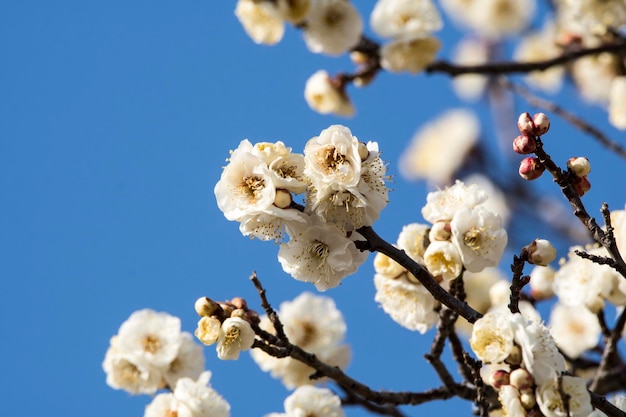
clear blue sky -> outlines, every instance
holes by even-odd
[[[374,228],[393,242],[404,224],[421,220],[420,210],[425,200],[425,186],[408,183],[396,174],[398,157],[416,128],[448,107],[465,106],[452,93],[446,76],[380,76],[369,88],[350,90],[358,115],[349,120],[318,115],[310,111],[303,98],[304,81],[319,68],[333,72],[352,68],[348,58],[335,59],[308,53],[299,33],[290,29],[278,47],[254,46],[233,15],[235,1],[47,1],[27,0],[5,3],[0,12],[0,294],[2,415],[71,417],[140,416],[151,398],[111,390],[100,366],[110,338],[134,310],[148,307],[180,316],[186,331],[193,331],[197,320],[192,303],[203,294],[219,300],[242,295],[253,307],[259,304],[248,276],[256,269],[274,306],[314,287],[287,277],[276,260],[277,246],[241,237],[237,224],[226,221],[214,202],[213,189],[229,151],[246,137],[253,142],[282,140],[299,152],[307,140],[332,123],[345,123],[361,140],[377,140],[395,178],[391,201]],[[354,356],[348,373],[378,389],[421,390],[440,384],[422,358],[432,338],[400,329],[374,304],[371,259],[338,289],[329,292],[345,315]],[[212,348],[206,349],[207,368],[213,371],[213,385],[231,404],[233,417],[258,416],[281,409],[287,390],[256,368],[247,354],[236,362],[219,362]],[[593,191],[585,198],[595,215],[603,198],[619,209],[626,201],[621,184],[610,190],[607,178],[622,180],[626,171],[620,160],[569,127],[555,121],[549,150],[561,162],[573,155],[591,155]],[[624,135],[607,126],[605,112],[574,102],[570,90],[561,97],[623,143]],[[476,103],[487,136],[492,135],[487,104]],[[459,33],[445,31],[443,56],[447,56]],[[451,403],[444,405],[470,416],[470,404]],[[414,416],[442,406],[438,403],[408,412]],[[547,177],[539,188],[554,191]],[[507,168],[516,172],[518,157]],[[366,415],[349,409],[348,416]]]

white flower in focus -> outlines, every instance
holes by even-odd
[[[217,343],[217,352],[219,359],[226,360],[237,360],[241,351],[250,349],[255,339],[255,333],[248,322],[238,317],[229,317],[222,324],[220,334]]]
[[[477,142],[480,128],[478,120],[472,112],[460,109],[451,110],[419,129],[413,137],[409,145],[400,158],[399,167],[401,174],[408,179],[424,179],[436,185],[445,185],[451,181],[455,173],[462,165],[469,152]]]
[[[462,179],[464,184],[475,184],[489,196],[487,200],[480,205],[490,211],[497,214],[501,217],[503,225],[508,224],[511,216],[511,211],[506,196],[502,190],[485,175],[478,173],[474,173]]]
[[[489,49],[487,43],[478,39],[468,38],[463,38],[456,46],[453,62],[460,65],[479,65],[488,62],[489,56]],[[455,93],[464,100],[474,101],[480,98],[483,94],[487,85],[488,79],[486,76],[478,74],[465,74],[454,77],[452,82]]]
[[[617,59],[613,54],[607,53],[602,53],[597,55],[587,56],[581,58],[572,63],[571,74],[576,84],[580,91],[581,96],[586,100],[592,103],[605,105],[609,100],[611,89],[612,81],[618,74],[618,63]]]
[[[451,221],[452,237],[452,242],[459,251],[465,267],[469,272],[479,272],[487,267],[497,266],[506,246],[508,238],[500,217],[496,214],[481,207],[470,209],[464,209],[457,212]]]
[[[591,399],[584,380],[581,378],[570,376],[562,376],[562,383],[555,377],[538,386],[536,390],[536,399],[540,409],[544,416],[549,417],[587,417],[593,410],[591,403]],[[561,392],[568,396],[567,409],[563,403],[563,396]]]
[[[509,417],[526,417],[526,411],[523,407],[520,400],[520,393],[518,389],[511,385],[503,385],[498,391],[498,399],[501,405],[503,410],[504,416]]]
[[[136,359],[133,355],[119,349],[117,341],[119,336],[114,336],[111,340],[111,345],[107,351],[102,366],[106,374],[106,384],[115,389],[122,389],[132,394],[153,394],[159,389],[163,387],[163,378],[160,369],[147,365]]]
[[[177,357],[172,361],[164,372],[163,377],[168,386],[174,387],[179,379],[184,377],[196,380],[204,370],[205,362],[202,346],[195,343],[191,334],[184,331],[181,335],[181,345]]]
[[[353,241],[345,236],[345,233],[332,224],[319,224],[309,226],[291,237],[290,241],[286,243],[281,243],[278,255],[278,259],[284,270],[294,278],[300,281],[313,283],[320,292],[338,286],[345,277],[355,272],[367,257],[367,252],[363,252],[357,249]]]
[[[334,114],[340,116],[344,116],[348,117],[354,115],[355,111],[354,107],[344,90],[338,87],[327,72],[323,70],[319,70],[308,79],[305,85],[304,96],[307,103],[314,111],[323,114]]]
[[[431,0],[378,0],[374,8],[370,17],[370,24],[373,30],[379,35],[383,37],[393,37],[417,35],[422,35],[436,31],[442,28],[443,23],[437,10]]]
[[[402,230],[399,235],[397,241],[397,246],[406,252],[408,256],[412,258],[416,262],[422,265],[425,263],[423,259],[426,248],[428,244],[428,231],[431,227],[429,225],[416,223],[412,223],[407,225],[403,226]]]
[[[384,45],[380,50],[381,62],[381,66],[385,69],[391,72],[408,72],[414,74],[422,72],[429,64],[433,62],[441,46],[440,42],[437,38],[431,37],[408,37],[394,40]]]
[[[405,273],[407,270],[395,261],[386,255],[378,252],[374,259],[374,268],[377,274],[383,275],[387,278],[394,279]]]
[[[221,322],[217,318],[206,316],[204,316],[199,319],[195,333],[195,336],[205,345],[211,345],[217,342],[219,338],[221,329]]]
[[[626,76],[620,76],[614,78],[611,84],[609,98],[609,122],[615,127],[621,130],[626,130]]]
[[[562,49],[556,44],[556,30],[553,24],[547,23],[541,31],[531,33],[523,36],[514,54],[515,60],[522,62],[534,62],[543,61],[554,58],[562,54]],[[531,85],[544,91],[551,93],[557,92],[561,87],[565,73],[565,68],[562,66],[553,66],[549,68],[541,71],[532,71],[525,77],[525,81]]]
[[[594,348],[598,343],[601,331],[597,316],[587,309],[556,304],[553,308],[550,317],[550,327],[551,333],[558,347],[567,355],[572,358],[577,358],[584,352],[589,349]]]
[[[439,304],[430,293],[420,284],[409,281],[406,273],[395,279],[393,279],[381,274],[375,274],[374,278],[374,282],[376,289],[375,301],[379,303],[385,312],[397,323],[406,329],[417,331],[423,334],[438,322],[438,313],[435,311]]]
[[[292,153],[292,149],[288,147],[281,141],[274,142],[276,143],[266,142],[255,143],[251,151],[255,155],[260,157],[267,165],[272,175],[274,184],[277,189],[283,189],[296,194],[303,193],[306,189],[307,185],[303,175],[304,167],[304,157],[302,154]]]
[[[266,1],[244,0],[238,0],[235,11],[235,14],[243,26],[245,31],[255,43],[271,45],[278,43],[282,39],[284,32],[284,24],[276,7],[275,3]]]
[[[316,0],[311,3],[311,8],[307,16],[306,23],[303,34],[307,46],[310,51],[316,53],[322,53],[330,55],[339,55],[347,51],[357,44],[360,39],[363,28],[363,22],[356,8],[349,2],[345,0]]]
[[[179,417],[230,417],[230,406],[227,401],[218,394],[215,390],[210,387],[209,381],[211,376],[211,372],[205,370],[196,381],[189,378],[183,378],[179,380],[174,390],[173,395],[179,403]]]
[[[150,309],[135,311],[120,327],[116,341],[117,349],[130,355],[139,361],[152,367],[164,369],[177,357],[181,344],[181,326],[180,319],[165,313],[160,313]]]
[[[513,315],[509,321],[514,329],[515,341],[520,347],[522,351],[523,363],[526,369],[533,377],[538,386],[550,380],[551,380],[566,370],[564,357],[559,352],[557,347],[548,329],[542,324],[536,321],[531,321],[526,319],[518,313]]]
[[[439,221],[450,221],[458,211],[465,209],[471,209],[481,204],[486,201],[489,196],[475,184],[467,186],[462,182],[457,180],[454,185],[438,191],[428,193],[426,205],[421,210],[423,218],[433,224]]]
[[[341,402],[340,398],[327,388],[320,388],[308,385],[297,388],[289,397],[284,400],[284,405],[287,416],[330,417],[344,417],[345,414],[341,406]]]
[[[480,360],[487,363],[499,363],[504,361],[510,353],[513,347],[514,333],[511,325],[510,316],[496,313],[488,313],[475,322],[470,340],[470,344],[473,351]]]
[[[424,263],[429,272],[435,277],[441,277],[446,281],[453,280],[459,276],[463,267],[463,263],[460,255],[456,247],[450,241],[434,241],[429,245],[424,254]]]

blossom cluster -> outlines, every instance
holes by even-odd
[[[333,125],[308,141],[302,154],[293,153],[282,142],[253,144],[245,139],[233,152],[214,190],[218,205],[227,219],[239,222],[242,235],[281,242],[278,257],[283,269],[297,280],[314,283],[318,290],[324,290],[338,286],[342,279],[355,271],[368,255],[356,249],[354,242],[360,235],[355,231],[360,227],[372,225],[388,202],[386,167],[379,154],[377,142],[361,143],[346,126]],[[304,206],[294,202],[294,196],[303,195]],[[285,234],[290,238],[284,242]]]
[[[349,346],[343,343],[347,328],[342,315],[331,298],[320,296],[305,292],[291,301],[281,303],[278,312],[282,322],[284,332],[291,343],[314,355],[319,359],[327,364],[344,368],[348,365],[351,354]],[[261,369],[280,379],[287,388],[293,388],[312,384],[321,380],[312,381],[309,377],[316,371],[309,366],[290,357],[278,358],[271,356],[259,349],[255,349],[250,352],[253,359]],[[262,316],[260,324],[261,329],[271,333],[275,333],[275,329],[267,316]]]
[[[284,404],[285,413],[270,413],[264,417],[299,417],[303,416],[316,417],[344,417],[345,413],[341,406],[341,399],[327,388],[321,388],[305,385],[298,388],[289,396],[285,399]]]

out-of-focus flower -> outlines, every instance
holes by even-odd
[[[611,219],[612,225],[614,229],[614,235],[619,250],[623,257],[626,257],[626,208],[623,210],[611,210]]]
[[[370,24],[373,30],[379,35],[383,37],[396,37],[418,35],[422,35],[439,30],[443,25],[440,15],[431,0],[378,0],[374,8],[370,17]]]
[[[571,9],[571,15],[584,27],[591,33],[603,35],[608,29],[616,30],[625,25],[626,25],[626,9],[622,0],[564,0],[563,3]]]
[[[401,156],[399,167],[401,174],[407,179],[424,179],[436,185],[446,185],[453,179],[455,173],[462,165],[469,152],[477,142],[480,128],[478,120],[471,111],[460,109],[449,111],[435,120],[427,124],[417,131],[408,147]]]
[[[561,417],[567,415],[571,417],[587,417],[593,410],[591,403],[591,399],[584,380],[580,378],[566,375],[561,377],[563,381],[559,381],[556,377],[549,380],[544,383],[539,385],[536,391],[536,399],[540,409],[544,416],[549,417]],[[564,394],[568,397],[567,406],[563,402]]]
[[[626,130],[626,76],[614,77],[610,87],[609,100],[609,120],[612,125],[621,130]]]
[[[317,112],[323,114],[333,114],[341,116],[352,116],[355,111],[354,107],[344,90],[339,88],[326,71],[320,69],[308,79],[305,85],[304,97],[310,107]]]
[[[608,53],[600,53],[602,54],[582,57],[573,63],[571,74],[576,84],[580,91],[581,96],[586,100],[592,103],[605,105],[609,100],[613,80],[618,74],[619,63],[615,55]]]
[[[279,12],[282,18],[290,22],[294,23],[298,23],[305,19],[310,9],[311,5],[311,0],[277,0],[276,4]]]
[[[159,389],[163,387],[163,379],[161,369],[150,366],[137,359],[134,355],[122,350],[117,347],[117,341],[118,337],[114,336],[111,340],[111,345],[107,351],[102,366],[107,376],[106,381],[107,385],[115,389],[122,389],[133,394],[153,394]]]
[[[496,185],[485,175],[478,173],[474,173],[462,179],[462,182],[469,185],[477,185],[479,189],[483,190],[488,196],[487,200],[482,203],[481,206],[490,211],[499,215],[502,220],[503,225],[508,224],[511,216],[511,211],[506,196],[500,188]]]
[[[489,50],[488,43],[474,38],[463,38],[456,46],[455,53],[453,59],[454,62],[460,65],[479,65],[487,62],[489,58]],[[465,74],[453,78],[452,82],[454,90],[458,96],[465,100],[472,101],[479,99],[483,94],[487,84],[488,80],[486,76],[478,74]]]
[[[356,8],[349,2],[345,0],[316,0],[311,3],[311,7],[306,19],[306,23],[303,34],[307,46],[311,52],[332,55],[339,55],[347,51],[359,42],[363,29],[363,22]]]
[[[386,44],[380,49],[381,61],[381,66],[385,69],[391,72],[408,72],[414,74],[422,72],[429,64],[433,62],[441,45],[440,41],[436,38],[432,37],[409,37],[397,39]]]
[[[208,371],[204,371],[197,380],[186,378],[181,379],[176,385],[173,394],[180,404],[183,405],[186,412],[181,412],[179,416],[206,417],[228,417],[230,414],[230,405],[211,387],[209,383],[212,374]]]
[[[542,300],[550,298],[554,296],[553,284],[554,280],[555,270],[548,266],[535,266],[530,274],[530,283],[531,295],[537,300]]]
[[[482,314],[486,313],[492,305],[490,297],[490,289],[498,282],[505,279],[504,275],[497,268],[487,268],[475,274],[466,270],[463,274],[463,281],[467,304]],[[470,336],[472,327],[464,318],[460,317],[456,323],[456,327],[465,333]]]
[[[284,23],[274,2],[265,1],[243,0],[238,0],[235,11],[235,14],[244,28],[246,32],[255,43],[271,45],[278,43],[282,39],[284,32]]]
[[[186,378],[197,379],[204,369],[205,361],[202,346],[194,342],[193,336],[187,332],[181,333],[181,345],[177,356],[164,371],[163,377],[168,386],[174,387],[179,379]]]
[[[297,388],[290,396],[285,399],[284,406],[287,416],[337,417],[344,417],[345,414],[341,406],[341,399],[327,388],[320,388],[308,385]]]
[[[556,343],[565,354],[572,358],[577,358],[588,349],[594,348],[598,343],[601,331],[597,316],[586,309],[578,307],[566,306],[562,304],[556,304],[553,308],[550,317],[550,325],[551,333]]]

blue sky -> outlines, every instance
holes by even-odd
[[[425,185],[405,182],[397,173],[397,159],[416,128],[448,107],[469,106],[456,98],[445,75],[415,76],[381,74],[369,88],[349,90],[358,110],[355,118],[347,120],[312,113],[303,99],[304,81],[319,68],[335,72],[352,68],[346,56],[338,59],[309,54],[298,32],[290,29],[276,47],[257,46],[248,39],[233,14],[234,1],[74,1],[50,2],[26,0],[4,4],[0,13],[0,183],[3,196],[0,200],[0,309],[3,338],[0,389],[4,397],[3,414],[15,416],[141,416],[149,396],[134,397],[107,387],[101,365],[110,338],[133,311],[148,307],[182,317],[184,330],[193,331],[197,319],[192,304],[202,294],[220,300],[242,295],[252,307],[259,304],[248,276],[256,269],[274,305],[315,288],[287,277],[276,260],[277,247],[271,243],[252,241],[239,235],[237,224],[226,221],[217,208],[212,191],[228,153],[245,137],[253,142],[282,140],[300,152],[308,139],[335,122],[348,125],[360,140],[377,140],[395,178],[389,204],[374,227],[381,235],[394,242],[403,224],[421,220],[420,210],[425,201]],[[439,384],[423,359],[432,338],[400,329],[374,304],[371,257],[359,272],[325,295],[334,297],[348,324],[348,342],[354,347],[350,374],[378,389],[423,390]],[[219,362],[212,348],[206,349],[207,368],[213,371],[213,386],[231,403],[233,416],[259,416],[281,409],[287,390],[256,368],[247,354],[236,362]],[[624,162],[568,126],[554,120],[548,150],[561,162],[574,155],[588,155],[592,163],[592,190],[585,198],[591,213],[597,214],[601,200],[622,209],[625,199],[621,186],[610,188],[613,180],[625,177]],[[559,97],[623,143],[624,135],[607,125],[605,112],[581,103],[569,89]],[[494,138],[488,104],[475,103],[487,137]],[[459,34],[447,24],[442,55],[447,57]],[[445,406],[469,415],[471,405],[453,401]],[[515,173],[518,159],[492,161]],[[540,193],[557,191],[545,177],[538,186]],[[438,403],[408,412],[413,415],[442,406]],[[349,416],[366,415],[350,409]]]

